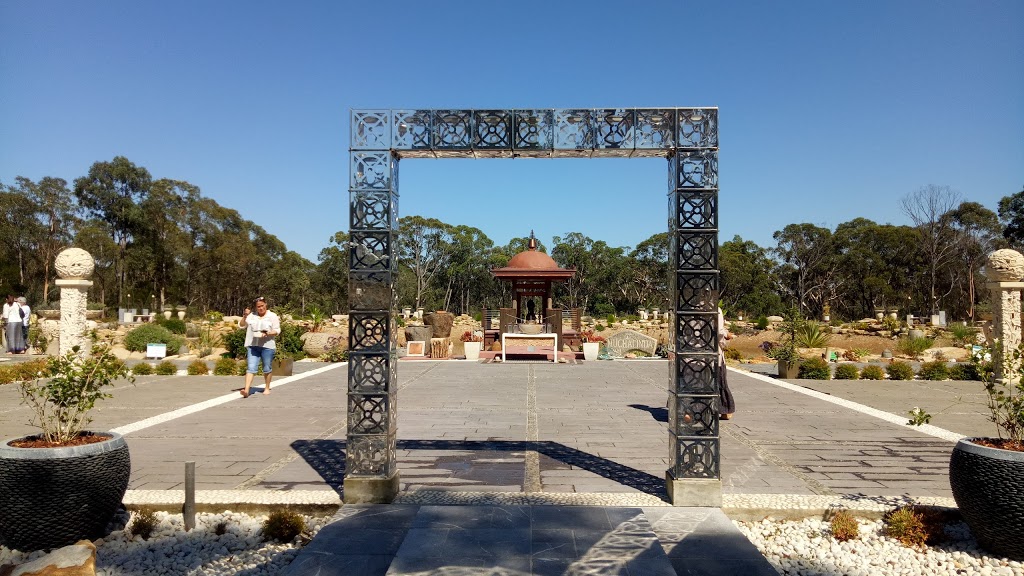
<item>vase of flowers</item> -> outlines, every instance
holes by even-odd
[[[470,361],[478,361],[482,346],[483,336],[473,331],[465,331],[460,338],[464,345],[466,359]]]
[[[580,334],[582,342],[582,350],[584,354],[584,359],[589,361],[596,360],[599,356],[601,344],[607,340],[603,337],[598,335],[592,330],[583,330]]]

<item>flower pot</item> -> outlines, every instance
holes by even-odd
[[[0,542],[8,547],[24,551],[51,549],[68,545],[83,539],[93,540],[104,536],[106,526],[116,513],[128,486],[131,468],[128,446],[120,434],[105,432],[112,439],[92,444],[60,448],[15,448],[8,445],[12,438],[0,445],[0,512]]]
[[[178,319],[183,321],[187,312],[184,310],[178,310],[177,315]]]
[[[596,360],[599,354],[600,348],[600,342],[584,342],[583,345],[584,359],[589,361]]]
[[[794,379],[798,378],[800,361],[794,361],[778,360],[778,376],[783,379]]]
[[[294,359],[290,358],[281,358],[275,357],[272,362],[272,367],[271,374],[274,376],[291,376],[293,373]]]
[[[466,360],[475,361],[479,360],[480,350],[481,352],[482,342],[474,342],[465,342],[464,344]]]
[[[173,312],[170,310],[165,310],[162,312],[164,317],[166,320],[170,320],[172,316]]]
[[[1024,560],[1024,541],[1019,532],[1024,523],[1024,452],[1005,450],[974,444],[973,439],[963,438],[955,446],[950,459],[949,476],[952,493],[964,519],[980,546],[991,552],[1016,560]]]

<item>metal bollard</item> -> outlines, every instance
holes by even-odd
[[[195,461],[190,461],[185,463],[185,502],[182,509],[185,530],[188,531],[195,527],[195,515],[196,511],[195,500]]]

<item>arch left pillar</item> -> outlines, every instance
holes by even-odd
[[[344,503],[388,503],[396,497],[400,485],[396,458],[397,398],[396,303],[394,290],[397,272],[398,173],[399,157],[391,152],[391,123],[388,111],[352,111],[350,155],[349,298],[350,314],[347,408],[346,465],[343,496]]]

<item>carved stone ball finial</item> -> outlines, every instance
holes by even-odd
[[[988,255],[985,271],[990,280],[996,282],[1014,282],[1024,280],[1024,255],[1017,251],[1010,249],[1001,249],[993,252]]]
[[[58,274],[62,279],[84,279],[90,277],[94,270],[94,259],[88,252],[80,248],[73,247],[64,250],[58,254],[55,260],[55,267]]]

